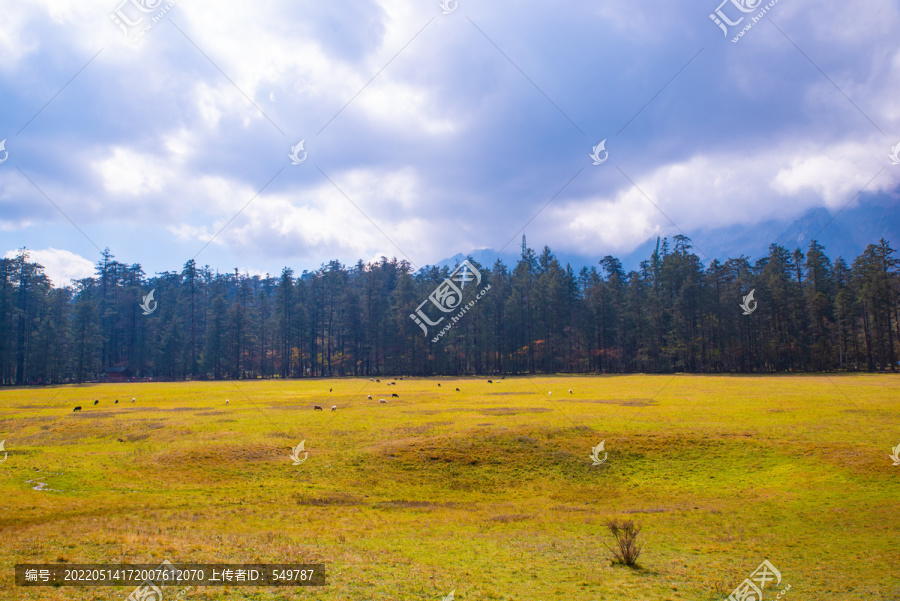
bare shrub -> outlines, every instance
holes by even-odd
[[[636,526],[632,520],[628,520],[621,523],[616,519],[614,520],[609,520],[606,525],[615,540],[615,544],[612,548],[607,544],[607,549],[613,554],[614,562],[634,567],[640,554],[642,546],[637,544],[637,538],[641,530],[640,526]]]

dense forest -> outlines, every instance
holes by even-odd
[[[850,264],[840,257],[832,262],[815,240],[802,252],[771,244],[768,255],[752,263],[744,257],[703,264],[684,235],[664,240],[637,271],[625,272],[619,260],[609,255],[579,272],[561,265],[547,246],[540,254],[525,246],[516,265],[481,265],[470,259],[488,292],[437,341],[416,322],[415,311],[451,274],[448,268],[429,267],[414,273],[407,262],[394,259],[349,267],[334,261],[298,276],[285,267],[278,278],[219,273],[190,261],[180,271],[146,277],[139,264],[120,264],[107,249],[96,266],[96,275],[62,288],[55,287],[23,248],[15,258],[0,259],[0,374],[5,385],[100,381],[112,377],[174,379],[462,374],[677,372],[766,372],[894,369],[900,349],[900,263],[886,240],[870,245]],[[152,289],[154,295],[150,314],[140,306]],[[752,289],[751,313],[740,306]]]

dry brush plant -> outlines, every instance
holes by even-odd
[[[615,540],[615,545],[611,547],[606,545],[607,549],[613,554],[613,563],[620,563],[631,567],[635,566],[643,545],[637,545],[637,537],[642,529],[638,526],[636,526],[632,520],[625,521],[621,523],[616,519],[607,521],[607,527]]]

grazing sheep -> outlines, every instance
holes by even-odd
[[[317,405],[315,405],[314,408],[314,410],[323,410],[321,406]]]
[[[442,386],[441,385],[441,383],[437,383],[438,387]]]
[[[460,391],[460,389],[458,388],[456,388],[456,391]]]
[[[493,383],[493,381],[489,379],[488,381],[487,379],[487,383]]]
[[[330,388],[329,391],[330,392],[332,392],[334,390]]]
[[[119,441],[117,442],[125,442],[125,440],[121,438],[116,439]]]
[[[227,400],[226,398],[225,404],[227,405],[229,402],[228,398]]]
[[[552,396],[552,391],[548,391],[548,395]]]
[[[369,380],[370,382],[374,382],[375,380],[371,378]]]
[[[81,411],[82,409],[82,407],[80,406],[76,406],[75,408],[74,406],[73,412],[76,411]]]
[[[380,399],[379,402],[382,403],[386,403],[388,402],[384,399]]]
[[[571,394],[573,394],[572,390],[570,389],[568,392]]]
[[[368,397],[367,398],[370,400],[372,399],[372,395],[370,394],[366,396]]]
[[[114,404],[118,404],[119,400],[118,402],[118,399],[116,399]]]
[[[375,379],[377,380],[375,381],[380,383],[380,379]]]
[[[501,379],[505,379],[505,376],[502,376]]]
[[[94,405],[97,405],[99,402],[99,400],[95,400],[94,403]]]
[[[331,411],[335,411],[337,408],[336,406],[332,406]]]
[[[131,401],[133,404],[135,402],[135,398],[134,397]]]
[[[395,393],[392,393],[392,398],[399,398],[399,395]]]

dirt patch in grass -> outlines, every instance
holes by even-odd
[[[613,404],[622,406],[637,407],[641,407],[653,405],[656,403],[651,399],[600,399],[596,400],[584,399],[572,399],[568,402],[584,403]]]
[[[596,512],[596,508],[586,507],[578,507],[558,505],[550,508],[552,510],[570,512]]]
[[[469,412],[473,409],[469,408],[461,408],[453,409],[447,408],[449,409],[427,410],[424,409],[420,410],[404,410],[403,413],[412,415],[413,414],[428,415],[441,414],[462,413]]]
[[[491,521],[503,523],[519,522],[530,518],[531,516],[523,514],[504,514],[502,515],[491,516],[489,519]]]
[[[517,408],[509,407],[501,407],[497,408],[492,408],[478,409],[477,412],[486,415],[511,415],[533,413],[544,413],[554,411],[550,408],[525,408],[521,407]]]
[[[62,417],[50,416],[43,416],[29,417],[23,418],[12,418],[0,420],[0,425],[4,426],[1,430],[7,430],[7,424],[11,424],[15,423],[17,428],[21,429],[23,425],[29,425],[50,422],[52,423],[49,425],[40,426],[44,429],[50,428],[53,422],[59,421]],[[14,429],[10,427],[9,430]]]
[[[186,449],[177,449],[156,455],[156,461],[163,465],[206,464],[215,464],[219,465],[232,463],[260,462],[277,460],[290,451],[287,445],[265,444],[244,444],[240,446],[228,445],[208,445]]]
[[[363,498],[347,493],[338,493],[340,492],[317,497],[312,497],[299,495],[294,495],[293,498],[296,499],[298,504],[309,506],[350,506],[363,505],[367,502]]]
[[[12,457],[17,456],[29,456],[37,454],[42,451],[34,449],[4,449],[7,454]]]
[[[174,412],[197,411],[198,407],[171,407],[173,408],[165,407],[140,407],[134,406],[132,407],[125,407],[123,408],[130,412]]]
[[[445,502],[441,503],[426,501],[393,500],[392,500],[390,501],[377,503],[377,505],[385,505],[398,508],[415,508],[419,509],[424,508],[430,509],[447,508],[455,508],[460,506],[460,504],[455,502]]]
[[[79,412],[71,412],[74,418],[80,419],[97,418],[104,418],[113,416],[115,413],[109,410],[92,410],[84,409]]]

